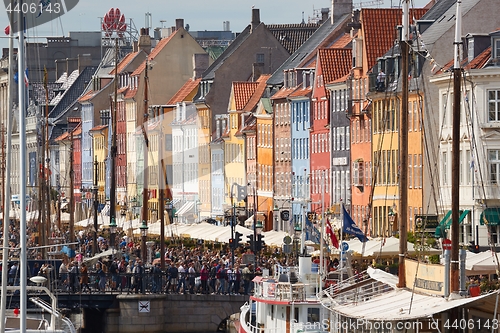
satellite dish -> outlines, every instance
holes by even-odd
[[[30,278],[30,281],[37,284],[42,284],[46,282],[48,280],[45,277],[41,276],[35,276]]]

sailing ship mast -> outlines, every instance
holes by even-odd
[[[453,85],[453,106],[452,129],[452,175],[451,198],[452,221],[451,228],[451,243],[452,241],[451,253],[450,288],[452,293],[459,293],[459,285],[459,206],[459,191],[460,157],[460,108],[461,90],[460,83],[461,79],[460,56],[461,36],[461,0],[457,0],[455,33],[454,50]]]
[[[8,71],[8,83],[6,117],[6,136],[7,140],[5,150],[7,158],[5,160],[5,170],[11,170],[12,134],[12,130],[13,112],[12,112],[14,96],[13,85],[13,70],[12,70],[14,62],[13,51],[13,42],[14,36],[12,26],[9,32],[9,50],[8,59],[10,67]],[[8,195],[11,184],[11,176],[5,178],[4,187],[4,193],[6,194],[3,198],[4,202],[3,217],[3,243],[4,245],[2,249],[2,267],[7,268],[9,251],[7,246],[9,238],[9,223],[5,223],[10,220],[10,194]],[[7,283],[2,283],[0,301],[0,318],[6,318],[7,296]],[[8,277],[8,269],[2,269],[2,281],[7,281]],[[5,320],[0,320],[0,331],[1,333],[5,332]],[[9,20],[13,26],[14,18],[14,11],[9,12]],[[15,0],[10,0],[11,9]]]
[[[402,63],[401,79],[402,83],[402,101],[400,117],[399,143],[400,159],[399,188],[400,205],[399,210],[399,231],[400,237],[399,246],[398,287],[402,288],[406,286],[405,268],[405,258],[407,250],[407,231],[408,209],[408,177],[407,173],[408,167],[408,81],[408,62],[409,46],[408,42],[409,34],[409,0],[404,0],[402,4],[402,10],[403,14],[402,21],[402,27],[400,47]]]
[[[144,138],[143,157],[143,195],[142,212],[143,226],[147,226],[148,216],[148,187],[147,185],[149,176],[148,169],[148,155],[149,141],[148,136],[146,130],[148,119],[148,107],[149,109],[148,100],[148,66],[149,68],[148,58],[146,58],[145,66],[144,87],[144,115],[143,122],[141,127]],[[141,257],[145,263],[147,254],[145,240],[142,236],[141,247]]]
[[[24,84],[21,84],[21,74],[19,74],[18,95],[19,101],[18,105],[19,119],[18,123],[19,135],[19,172],[20,178],[19,188],[20,208],[19,216],[20,226],[20,242],[19,246],[20,250],[19,259],[20,263],[27,263],[27,236],[26,232],[27,228],[26,219],[26,176],[27,172],[26,161],[27,152],[26,139],[26,116],[25,112],[26,108],[25,96],[26,90]],[[27,298],[27,292],[26,287],[28,265],[20,265],[20,329],[21,332],[26,332]],[[25,70],[24,29],[23,25],[24,21],[22,11],[19,11],[18,16],[18,53],[18,73]],[[23,0],[19,0],[19,5],[21,9],[23,5]]]

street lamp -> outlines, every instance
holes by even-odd
[[[141,241],[141,256],[144,262],[146,259],[147,254],[146,249],[146,240],[148,232],[148,227],[145,220],[143,220],[141,226],[140,225]]]
[[[274,224],[274,230],[280,230],[279,225],[279,215],[280,211],[278,206],[276,204],[273,210]]]
[[[110,240],[112,252],[112,257],[114,256],[113,249],[114,251],[115,243],[116,243],[115,238],[117,229],[117,225],[113,216],[111,219],[111,222],[109,226],[110,230]]]
[[[299,241],[301,237],[302,229],[300,224],[298,223],[296,223],[294,227],[294,245],[296,256],[296,260],[298,260],[299,252]]]
[[[392,207],[391,207],[388,214],[388,218],[391,229],[391,234],[394,235],[394,225],[396,218],[396,213]]]

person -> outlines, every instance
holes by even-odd
[[[185,277],[186,279],[185,273],[186,273],[182,263],[180,261],[178,264],[178,279],[177,293],[180,293],[181,289],[181,285],[182,287],[182,292],[185,293],[186,289],[186,284]]]
[[[78,266],[76,262],[71,262],[69,265],[69,286],[70,292],[74,293],[76,291],[78,284]]]
[[[251,289],[252,271],[253,265],[251,264],[249,264],[242,270],[242,274],[244,286],[244,294],[248,296]]]
[[[69,272],[68,267],[67,267],[65,262],[63,261],[60,266],[59,269],[59,276],[61,289],[66,290],[68,289],[68,274]]]
[[[239,264],[236,264],[234,269],[233,270],[234,279],[233,288],[233,293],[236,294],[240,294],[240,286],[241,276],[242,272],[241,272]]]
[[[194,263],[191,261],[189,264],[188,274],[189,288],[189,292],[190,294],[194,294],[195,282],[196,275],[196,271],[194,267]]]
[[[90,293],[91,290],[89,286],[89,282],[88,269],[84,261],[81,263],[80,272],[80,290],[83,291],[85,287]]]
[[[376,84],[376,90],[379,91],[384,91],[385,89],[385,83],[386,75],[383,71],[382,68],[377,75]]]
[[[175,292],[175,288],[177,287],[178,281],[178,270],[175,264],[172,263],[168,269],[168,282],[166,290],[168,294],[171,290],[171,292]]]
[[[124,258],[122,258],[118,266],[118,271],[121,278],[119,279],[119,283],[120,291],[123,291],[123,288],[126,287],[128,288],[127,283],[127,277],[125,273],[127,272],[127,268],[128,264]]]
[[[209,278],[209,272],[206,261],[204,262],[201,269],[200,273],[201,289],[202,290],[201,293],[203,294],[207,294],[208,292],[208,287],[207,283]]]
[[[109,272],[111,275],[111,284],[112,290],[116,290],[119,281],[118,280],[119,275],[118,274],[118,258],[114,258],[114,259],[109,268]]]
[[[209,280],[210,287],[212,291],[212,294],[215,294],[217,290],[216,289],[216,280],[217,282],[216,276],[218,268],[216,262],[213,262],[212,266],[210,269],[209,273],[209,277],[210,281]]]
[[[225,294],[226,292],[226,287],[227,273],[224,262],[223,262],[217,272],[217,274],[216,276],[219,282],[219,286],[217,292],[217,293],[221,294]]]
[[[102,267],[101,263],[97,263],[96,266],[96,274],[99,280],[98,286],[100,292],[104,292],[106,287],[106,274],[102,268]]]
[[[153,275],[152,287],[151,292],[154,293],[158,293],[161,289],[161,275],[162,273],[160,267],[160,263],[156,263],[154,266],[152,271]]]
[[[144,292],[143,279],[144,268],[143,268],[141,259],[138,259],[133,270],[134,280],[135,293],[139,293],[138,292],[142,293]]]
[[[231,293],[232,295],[234,286],[235,280],[235,273],[231,264],[229,264],[228,267],[227,271],[226,271],[228,283],[228,288],[227,290],[230,295]]]

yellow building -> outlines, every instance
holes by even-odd
[[[91,129],[91,132],[94,156],[94,163],[97,162],[97,175],[98,197],[98,202],[101,204],[105,204],[107,199],[105,194],[106,172],[106,160],[108,156],[108,125],[101,125],[95,127]]]
[[[372,206],[373,210],[371,236],[393,236],[398,229],[397,221],[399,198],[399,160],[400,156],[399,147],[399,136],[401,101],[396,96],[388,97],[383,94],[374,94],[372,106],[372,136],[373,148],[372,153],[374,185]],[[422,214],[423,200],[422,190],[423,178],[422,170],[423,158],[423,142],[420,118],[421,98],[415,94],[409,94],[409,110],[408,138],[409,142],[408,153],[408,212],[407,231],[414,231],[415,222],[415,215]],[[391,216],[397,216],[393,220]]]

